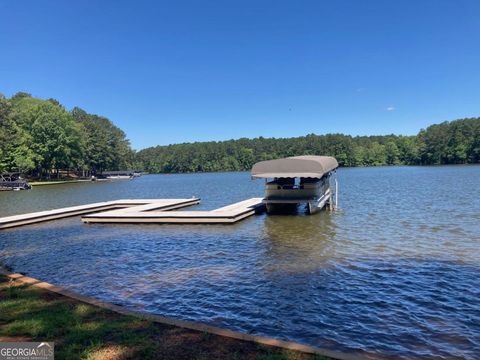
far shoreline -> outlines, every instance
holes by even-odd
[[[480,163],[465,163],[463,164],[437,164],[415,165],[406,164],[384,165],[356,166],[341,166],[337,169],[356,169],[379,168],[400,168],[405,167],[410,168],[453,167],[463,167],[480,166]],[[94,183],[99,180],[93,181],[87,178],[67,180],[69,179],[57,179],[36,181],[32,181],[27,177],[29,184],[36,187],[40,186],[63,185],[67,184],[90,183]],[[206,171],[184,172],[143,173],[142,176],[155,175],[182,175],[205,174],[241,173],[247,173],[251,170],[223,170],[221,171]],[[111,179],[103,180],[99,182],[110,181],[115,181],[115,179]]]

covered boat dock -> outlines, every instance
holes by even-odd
[[[335,158],[328,156],[323,156],[305,155],[257,162],[252,168],[251,173],[252,179],[266,179],[264,203],[268,212],[285,211],[289,211],[296,210],[297,205],[306,203],[309,213],[314,213],[322,209],[328,204],[331,210],[336,209],[338,202],[338,183],[335,175],[335,171],[338,167],[338,163]]]

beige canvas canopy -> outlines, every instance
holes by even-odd
[[[314,178],[320,178],[338,167],[338,162],[334,157],[326,156],[317,156],[310,155],[306,156],[298,156],[272,160],[258,162],[252,167],[251,174],[252,178],[293,178],[297,177]]]

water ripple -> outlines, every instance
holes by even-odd
[[[97,298],[148,312],[207,323],[254,334],[272,336],[337,350],[365,352],[374,358],[434,359],[477,358],[480,350],[480,166],[459,167],[340,169],[342,211],[333,214],[326,212],[313,216],[258,216],[232,226],[148,226],[82,225],[77,218],[4,231],[0,235],[0,260],[16,270]],[[204,197],[203,208],[213,208],[248,197],[261,195],[263,184],[250,181],[246,173],[226,174],[147,176],[134,182],[64,188],[60,200],[50,194],[52,188],[28,192],[30,206],[65,206],[70,204],[128,197],[175,197],[197,195]],[[0,210],[8,213],[23,212],[29,207],[22,201],[15,207],[11,201]],[[457,190],[455,202],[447,203],[443,194],[450,193],[452,188]],[[0,201],[5,201],[16,194],[0,195]],[[211,184],[216,184],[216,191],[210,191]]]

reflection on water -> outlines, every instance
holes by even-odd
[[[335,225],[331,218],[336,215],[325,211],[313,216],[306,215],[302,216],[292,216],[272,215],[265,218],[263,230],[263,238],[268,247],[266,253],[269,258],[269,266],[271,270],[280,269],[284,271],[301,273],[317,269],[328,265],[328,261],[335,260]]]
[[[342,351],[362,351],[380,358],[477,358],[480,349],[480,166],[456,166],[452,167],[343,169],[339,171],[342,212],[322,212],[312,216],[258,215],[231,226],[213,225],[85,225],[75,218],[0,231],[0,260],[20,272],[105,300],[149,312],[212,324],[246,332],[277,337]],[[202,197],[203,204],[196,208],[211,209],[263,193],[263,182],[250,181],[248,173],[144,176],[137,181],[63,186],[54,192],[55,187],[37,188],[30,192],[0,194],[2,215],[118,198]]]

